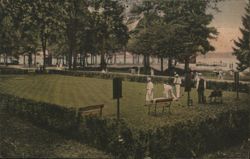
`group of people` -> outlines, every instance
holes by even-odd
[[[167,82],[163,84],[163,93],[165,98],[171,98],[174,100],[178,100],[181,96],[181,87],[182,81],[181,77],[177,74],[176,73],[173,82]],[[193,80],[194,80],[196,89],[198,93],[198,103],[203,104],[206,102],[205,95],[206,85],[206,81],[204,77],[199,74],[197,74]],[[154,85],[151,79],[152,78],[147,78],[146,98],[146,102],[149,102],[153,100],[154,98]]]
[[[163,93],[165,98],[172,98],[174,100],[178,100],[180,98],[181,94],[181,87],[182,81],[178,74],[176,74],[173,82],[174,86],[174,87],[172,86],[170,82],[167,82],[163,84]],[[146,95],[146,102],[149,102],[153,100],[154,96],[154,84],[152,82],[151,78],[148,77],[147,80],[148,84],[147,82]],[[175,88],[175,92],[174,90]]]

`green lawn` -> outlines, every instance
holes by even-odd
[[[0,91],[29,99],[57,104],[70,107],[74,107],[85,106],[103,103],[105,104],[104,113],[104,117],[115,117],[116,109],[116,102],[112,98],[112,80],[97,79],[93,78],[52,75],[22,75],[18,76],[12,75],[14,76],[0,76]],[[197,103],[196,91],[194,89],[191,95],[194,101],[194,107],[188,108],[186,105],[186,93],[182,93],[185,95],[180,100],[173,103],[172,108],[172,115],[167,114],[156,117],[147,115],[147,107],[144,106],[146,83],[129,82],[125,81],[123,83],[123,97],[121,100],[121,116],[132,126],[136,128],[153,128],[168,124],[172,124],[184,120],[192,120],[202,116],[213,115],[225,109],[233,107],[242,103],[247,103],[248,94],[241,94],[241,101],[235,101],[235,93],[231,92],[224,92],[224,98],[225,104],[218,106],[209,106],[207,105],[201,109]],[[163,84],[155,84],[155,97],[161,97],[163,94]],[[206,93],[207,97],[210,91],[209,89]]]

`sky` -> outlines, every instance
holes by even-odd
[[[212,41],[212,45],[216,48],[215,52],[221,53],[225,53],[232,52],[232,48],[234,45],[233,40],[237,40],[238,37],[241,37],[241,33],[240,33],[239,29],[242,25],[241,17],[245,14],[245,8],[247,4],[247,0],[225,0],[225,1],[218,3],[218,8],[222,11],[220,12],[214,13],[214,19],[210,26],[212,26],[216,27],[219,33],[219,35],[216,41]]]

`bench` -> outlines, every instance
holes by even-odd
[[[162,107],[162,113],[164,113],[166,107],[167,108],[168,108],[170,114],[170,109],[173,99],[174,98],[156,98],[152,100],[151,99],[150,103],[145,105],[146,106],[148,106],[148,114],[150,114],[151,108],[153,105],[154,107],[154,113],[156,116],[157,112],[157,108],[159,107]]]
[[[213,90],[209,96],[210,100],[210,103],[218,103],[222,104],[223,102],[223,98],[222,100],[223,95],[221,90]]]
[[[97,116],[102,117],[102,111],[104,107],[104,104],[100,104],[98,105],[94,105],[83,107],[78,108],[78,114],[84,116]]]

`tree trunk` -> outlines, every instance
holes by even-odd
[[[114,64],[118,63],[117,62],[117,54],[115,52],[114,57]]]
[[[144,61],[143,59],[144,67],[145,70],[144,71],[144,74],[149,75],[150,69],[150,56],[148,55],[144,55]]]
[[[36,52],[34,52],[34,65],[37,66],[36,57],[37,59],[36,55],[37,57]]]
[[[106,70],[105,56],[105,40],[103,36],[102,46],[101,59],[100,64],[101,70]]]
[[[7,67],[8,63],[8,57],[6,53],[5,52],[4,61],[4,65],[6,65]]]
[[[97,55],[95,55],[95,65],[97,65]]]
[[[124,64],[126,64],[126,47],[124,50]]]
[[[148,75],[150,75],[151,71],[151,69],[150,64],[151,66],[150,60],[150,56],[148,54],[147,59],[147,65],[148,71]]]
[[[26,64],[26,57],[27,56],[23,55],[23,61],[24,67]]]
[[[133,60],[132,58],[132,64],[135,64],[135,55],[133,53],[132,56]]]
[[[81,64],[83,69],[85,69],[85,53],[82,53],[81,56]]]
[[[73,60],[73,70],[76,70],[77,66],[77,55],[78,54],[74,53]]]
[[[28,63],[29,69],[31,67],[32,63],[32,53],[29,53],[28,56]]]
[[[161,73],[163,76],[163,57],[160,58],[161,66]]]
[[[146,60],[147,62],[146,58],[146,55],[144,55],[143,58],[144,72],[144,74],[147,74],[147,67]]]
[[[46,52],[47,42],[47,38],[45,32],[45,27],[44,25],[41,31],[41,39],[42,45],[43,59],[43,70],[45,70],[46,66]]]
[[[173,68],[172,61],[173,61],[172,57],[169,57],[168,60],[168,65],[169,75],[172,76],[173,76],[174,72],[173,73]]]
[[[185,73],[188,73],[189,69],[189,57],[186,57],[185,60]]]
[[[45,70],[46,66],[46,40],[45,40],[42,45],[43,55],[43,70]]]

